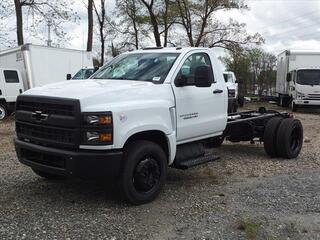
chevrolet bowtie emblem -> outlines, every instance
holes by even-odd
[[[32,113],[32,119],[33,119],[38,122],[42,122],[47,120],[48,118],[48,114],[43,114],[42,111],[34,111],[36,112]]]

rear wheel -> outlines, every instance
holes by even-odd
[[[302,148],[303,142],[303,128],[301,123],[298,119],[287,118],[282,121],[279,127],[277,135],[277,151],[280,157],[287,158],[289,159],[296,158],[299,154]]]
[[[6,107],[2,104],[0,104],[0,120],[2,120],[6,118],[8,114],[8,111]]]
[[[283,118],[279,117],[273,117],[268,121],[266,126],[265,129],[263,139],[264,137],[264,147],[267,154],[271,157],[276,157],[278,156],[277,147],[277,137],[278,129]]]
[[[33,172],[39,176],[41,177],[49,180],[64,179],[65,177],[58,175],[52,174],[45,172],[35,169],[32,168]]]
[[[167,168],[167,157],[163,150],[158,144],[148,141],[141,140],[133,143],[126,147],[124,155],[124,164],[121,176],[121,180],[120,182],[123,193],[126,200],[133,204],[137,205],[149,202],[155,199],[161,191],[165,181]]]

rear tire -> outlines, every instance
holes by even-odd
[[[138,205],[150,202],[158,196],[165,182],[167,169],[167,158],[165,153],[159,145],[153,142],[142,140],[133,143],[126,147],[124,154],[124,163],[122,171],[120,185],[125,199],[132,204]]]
[[[33,172],[37,175],[43,178],[50,180],[64,179],[65,177],[63,176],[52,174],[38,170],[32,168]]]
[[[269,156],[273,158],[278,156],[277,145],[277,137],[278,129],[283,119],[284,118],[278,117],[273,117],[268,121],[266,126],[265,129],[263,138],[264,140],[264,148],[266,152]]]
[[[277,151],[280,157],[286,158],[288,159],[292,159],[297,157],[301,151],[303,143],[303,128],[301,123],[298,119],[287,118],[282,121],[279,127],[277,137]]]
[[[0,105],[0,120],[4,120],[8,115],[8,111],[5,105],[1,104]]]

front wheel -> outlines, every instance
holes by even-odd
[[[166,178],[167,164],[167,158],[162,148],[157,144],[153,142],[141,140],[133,143],[126,147],[124,154],[124,163],[121,176],[121,180],[120,182],[122,191],[127,201],[135,205],[138,205],[150,202],[156,198],[160,192],[164,184]]]
[[[6,107],[2,104],[0,104],[0,120],[2,120],[6,118],[8,114],[8,111]]]

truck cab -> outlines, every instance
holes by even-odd
[[[295,70],[288,73],[287,80],[289,83],[289,91],[292,99],[291,103],[291,107],[293,111],[297,111],[298,107],[307,106],[320,106],[320,69],[315,68],[309,69],[304,68],[300,68]]]
[[[229,99],[228,104],[228,113],[230,113],[237,112],[238,106],[238,101],[237,103],[238,95],[238,83],[234,73],[230,71],[228,71],[223,73],[224,78],[226,85],[228,89],[228,95]]]
[[[22,93],[24,91],[24,87],[23,84],[19,70],[10,68],[0,68],[0,120],[3,120],[8,114],[14,110],[16,100],[18,95]]]

